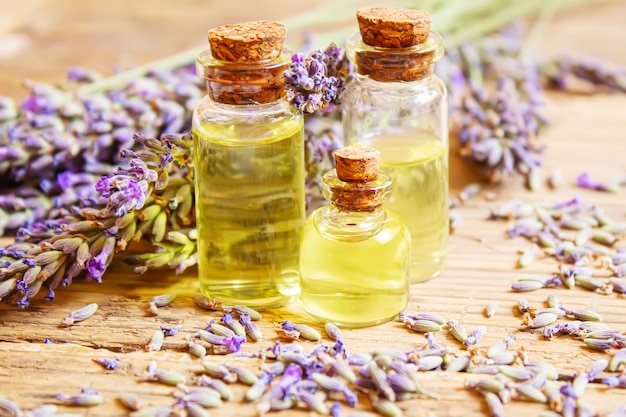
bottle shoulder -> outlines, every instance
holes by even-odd
[[[397,241],[410,241],[410,232],[398,215],[387,209],[380,209],[380,214],[375,218],[369,218],[361,213],[351,213],[347,215],[340,215],[328,204],[317,209],[307,218],[304,234],[315,234],[327,240],[349,243],[357,243],[369,240],[375,240],[382,244]]]
[[[433,99],[444,97],[447,93],[445,84],[438,76],[434,74],[426,78],[418,81],[383,82],[374,80],[366,76],[357,75],[347,83],[345,90],[342,96],[342,102],[354,101],[365,96],[378,97],[400,97],[404,98],[411,97],[426,97],[430,96]]]

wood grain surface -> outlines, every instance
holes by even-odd
[[[0,305],[0,394],[17,402],[24,409],[57,402],[54,397],[57,392],[76,393],[87,387],[103,393],[105,404],[88,410],[59,406],[61,410],[86,416],[118,416],[127,414],[115,399],[120,391],[137,392],[144,405],[172,405],[174,388],[141,381],[145,369],[150,360],[157,360],[160,368],[178,371],[193,380],[203,367],[186,353],[185,338],[219,315],[197,309],[190,298],[197,289],[196,269],[179,276],[167,270],[138,275],[119,259],[106,274],[102,284],[76,282],[71,288],[57,291],[57,301],[52,304],[39,297],[25,312],[6,305]],[[528,244],[523,240],[505,237],[507,222],[486,221],[490,209],[512,199],[524,202],[560,201],[576,195],[603,208],[614,220],[626,224],[626,187],[613,194],[576,189],[575,177],[583,171],[602,181],[626,174],[626,95],[576,96],[550,93],[547,106],[553,124],[540,139],[547,146],[543,158],[546,173],[555,168],[561,169],[565,184],[553,191],[544,186],[536,192],[528,192],[517,177],[489,190],[498,195],[496,201],[487,201],[484,192],[457,209],[463,221],[450,239],[448,265],[438,278],[412,287],[408,312],[429,312],[457,320],[469,329],[482,325],[489,327],[478,348],[485,348],[513,333],[516,338],[512,349],[524,348],[530,358],[555,364],[564,376],[583,371],[594,361],[610,355],[588,350],[579,339],[561,338],[545,341],[538,332],[522,332],[515,304],[521,296],[508,290],[520,273],[533,273],[548,277],[558,266],[552,258],[539,259],[522,271],[514,269],[519,251]],[[49,81],[60,79],[69,65],[78,64],[104,70],[126,58],[128,63],[146,62],[203,40],[205,29],[213,23],[263,17],[281,19],[303,6],[269,6],[272,1],[258,1],[253,8],[226,6],[221,2],[182,1],[174,3],[138,1],[131,7],[100,1],[58,0],[38,3],[21,25],[7,25],[4,34],[22,32],[32,37],[27,48],[12,58],[2,60],[0,91],[19,98],[18,81],[26,77]],[[626,38],[626,3],[613,2],[559,14],[539,45],[543,54],[575,53],[604,57],[626,67],[626,58],[622,46]],[[425,372],[418,374],[425,389],[438,397],[399,402],[406,416],[472,416],[487,415],[482,398],[464,388],[465,382],[480,377],[461,373]],[[368,352],[382,345],[408,351],[425,343],[424,336],[410,331],[395,321],[371,328],[344,330],[345,345],[350,352]],[[565,306],[598,311],[610,327],[626,332],[626,297],[617,294],[605,295],[577,289],[554,289]],[[322,329],[295,304],[266,312],[260,323],[265,340],[244,345],[244,351],[254,352],[269,347],[276,339],[275,329],[283,319],[308,323]],[[616,406],[626,404],[626,391],[592,383],[583,396],[600,415],[607,415]],[[243,386],[234,386],[237,398],[211,414],[222,416],[256,416],[255,406],[243,403]],[[184,326],[176,336],[166,338],[162,352],[145,352],[143,348],[160,325],[171,326],[181,322]],[[91,301],[101,306],[93,318],[68,328],[59,325],[69,313]],[[452,194],[476,177],[455,155],[451,156]],[[546,405],[517,400],[505,405],[506,415],[538,415]],[[150,297],[167,292],[177,292],[178,298],[155,317],[147,314]],[[261,360],[210,356],[211,361],[237,363],[258,370]],[[121,359],[117,371],[106,371],[91,360],[104,357]],[[533,305],[540,307],[552,289],[522,294]],[[458,351],[464,350],[445,330],[436,339]],[[482,311],[490,300],[500,301],[496,316],[486,319]],[[52,19],[41,36],[32,36],[39,21],[32,16]],[[276,413],[281,416],[304,416],[310,413],[303,410]],[[363,397],[358,409],[368,410],[368,400]],[[308,351],[321,343],[303,342]],[[46,337],[54,343],[44,344]]]

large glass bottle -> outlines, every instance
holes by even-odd
[[[447,253],[448,227],[448,124],[446,87],[433,72],[434,64],[443,53],[443,38],[435,32],[430,32],[430,15],[420,11],[400,9],[372,8],[357,11],[360,31],[347,40],[347,56],[356,66],[356,75],[348,84],[342,97],[344,140],[347,145],[374,147],[382,152],[381,167],[393,177],[393,194],[386,206],[399,215],[410,230],[412,238],[411,282],[420,282],[439,274],[444,266]]]
[[[391,177],[383,172],[377,172],[381,153],[374,149],[345,148],[336,152],[336,168],[323,175],[323,194],[331,203],[319,208],[310,215],[305,225],[301,246],[300,268],[302,289],[300,299],[305,310],[316,317],[346,326],[356,327],[376,324],[393,319],[407,305],[409,289],[410,249],[411,242],[409,232],[397,215],[382,207],[383,201],[389,198],[391,191]]]
[[[197,59],[197,73],[207,80],[207,94],[193,113],[194,152],[198,239],[198,260],[201,291],[209,297],[218,298],[226,303],[262,307],[281,305],[299,294],[298,258],[300,237],[305,217],[303,127],[303,116],[291,107],[285,97],[283,73],[290,64],[290,52],[281,49],[286,29],[279,23],[251,22],[220,27],[209,31],[210,50],[201,53]]]

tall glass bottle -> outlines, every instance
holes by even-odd
[[[438,275],[444,266],[447,253],[448,227],[448,132],[447,95],[445,85],[433,72],[435,62],[443,55],[443,39],[436,32],[430,32],[430,15],[414,10],[377,8],[358,10],[357,15],[360,31],[347,40],[347,56],[356,66],[356,75],[347,86],[342,98],[344,138],[347,145],[374,147],[382,152],[381,167],[393,177],[393,195],[386,205],[401,217],[410,230],[412,238],[411,282],[419,282]]]
[[[318,318],[353,327],[371,325],[390,320],[406,307],[408,301],[410,258],[410,234],[397,215],[382,207],[383,201],[389,198],[391,191],[391,176],[379,171],[380,152],[374,149],[345,148],[335,152],[336,169],[328,172],[323,177],[323,194],[331,203],[319,208],[310,215],[305,225],[302,239],[300,265],[302,290],[300,300],[305,310]]]
[[[290,53],[282,48],[286,30],[280,23],[250,22],[223,26],[209,31],[210,50],[202,52],[197,59],[197,73],[207,81],[208,93],[193,112],[194,155],[196,186],[199,279],[202,292],[209,297],[218,298],[226,303],[262,307],[281,305],[299,294],[299,278],[298,265],[300,236],[305,216],[303,128],[303,116],[291,107],[285,97],[283,73],[290,64]]]

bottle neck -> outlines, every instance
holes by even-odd
[[[443,55],[443,39],[436,32],[431,32],[425,42],[411,47],[401,48],[391,48],[373,47],[365,44],[359,33],[352,35],[347,42],[347,51],[348,57],[356,66],[357,73],[381,82],[407,82],[423,80],[433,75],[434,71],[434,63]]]
[[[290,60],[288,51],[284,50],[280,57],[266,62],[242,63],[238,62],[234,63],[216,60],[208,50],[201,53],[196,60],[196,70],[199,76],[206,80],[207,94],[214,102],[235,105],[246,105],[265,104],[275,102],[286,96],[285,86],[284,71],[288,69]]]
[[[382,228],[387,217],[387,211],[381,206],[371,211],[366,212],[346,211],[343,207],[339,207],[332,202],[328,206],[324,206],[318,211],[315,219],[317,230],[323,235],[335,239],[345,241],[359,241],[364,240],[378,233]]]

